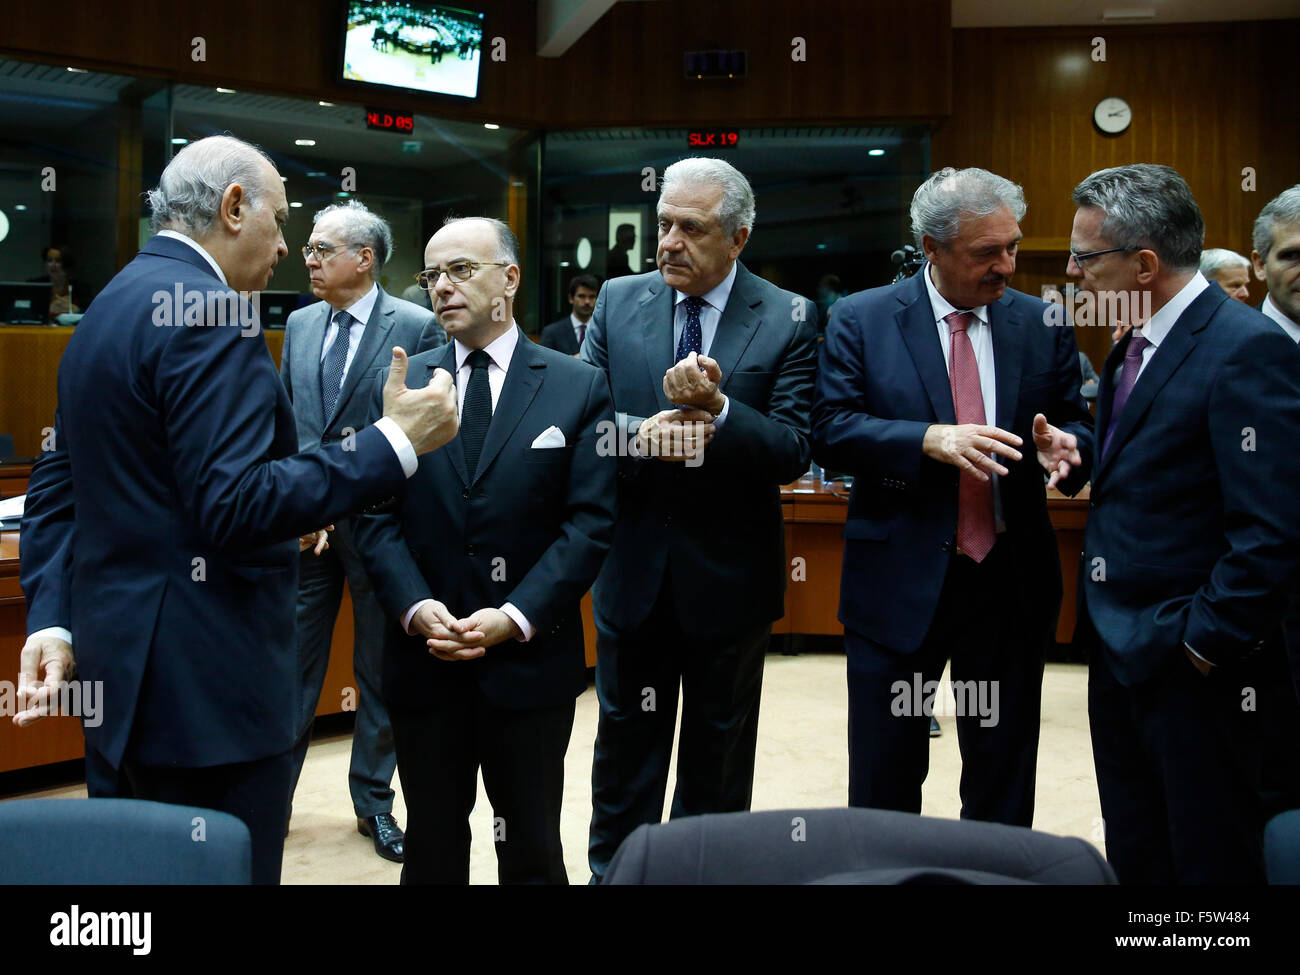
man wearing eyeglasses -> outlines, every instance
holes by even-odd
[[[503,883],[567,883],[559,832],[565,755],[574,719],[575,699],[587,687],[580,603],[603,562],[614,529],[616,456],[598,447],[614,423],[605,374],[579,360],[530,342],[514,322],[513,309],[521,278],[518,243],[507,225],[494,219],[449,219],[427,245],[420,283],[431,291],[435,310],[452,343],[412,358],[407,381],[417,384],[440,367],[455,375],[462,432],[433,463],[421,465],[395,509],[363,515],[357,525],[357,545],[390,622],[383,661],[383,689],[392,724],[408,820],[402,883],[466,884],[469,876],[470,822],[480,768],[492,811],[499,880]],[[372,411],[379,411],[382,377],[373,385]]]
[[[280,375],[293,403],[300,451],[348,441],[365,426],[374,377],[389,362],[393,345],[413,355],[447,341],[431,312],[387,294],[376,281],[393,249],[389,224],[355,200],[326,207],[316,214],[310,241],[302,250],[312,289],[321,301],[291,314],[286,323]],[[333,531],[304,539],[300,561],[300,584],[297,608],[297,644],[302,682],[293,785],[295,791],[310,741],[314,717],[326,674],[333,630],[346,580],[353,608],[355,700],[345,704],[356,709],[348,785],[360,833],[371,838],[378,856],[401,863],[403,835],[392,814],[394,792],[390,786],[396,763],[391,728],[380,695],[380,671],[384,618],[356,552],[351,517],[336,521]]]
[[[1187,182],[1168,166],[1138,164],[1096,171],[1078,185],[1067,273],[1095,295],[1149,294],[1150,317],[1139,317],[1111,352],[1101,376],[1096,423],[1098,445],[1081,567],[1077,640],[1089,651],[1089,718],[1108,858],[1122,884],[1264,883],[1261,724],[1269,719],[1265,683],[1281,668],[1281,626],[1300,560],[1300,510],[1294,499],[1300,476],[1300,352],[1283,330],[1208,282],[1198,269],[1205,223]]]

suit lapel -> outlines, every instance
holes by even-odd
[[[1101,448],[1109,422],[1114,396],[1114,375],[1121,366],[1130,336],[1126,336],[1121,340],[1113,345],[1100,373],[1095,421],[1096,443],[1097,457],[1094,461],[1094,476],[1093,480],[1095,485],[1101,466]]]
[[[304,341],[295,346],[303,360],[300,368],[295,370],[295,377],[301,376],[306,378],[299,395],[305,396],[305,402],[311,404],[311,408],[319,415],[322,409],[322,397],[321,374],[324,343],[330,320],[335,310],[327,303],[323,303],[323,310],[312,320],[307,323],[309,330]]]
[[[469,481],[461,438],[458,434],[453,441],[435,453],[445,455],[458,476],[463,486],[469,486]],[[455,350],[455,342],[449,341],[440,360],[429,362],[427,367],[430,376],[435,369],[442,368],[452,376],[454,384],[458,379]]]
[[[674,291],[666,285],[661,276],[656,275],[649,285],[639,305],[641,313],[644,349],[651,382],[660,411],[670,409],[671,405],[663,393],[662,388],[665,373],[675,364],[675,350],[673,346],[674,316]]]
[[[1013,313],[1010,307],[1010,297],[1004,294],[1002,298],[988,306],[989,319],[993,346],[996,396],[996,417],[993,425],[1010,432],[1015,421],[1024,350],[1024,327],[1018,316]]]
[[[752,285],[753,276],[743,265],[738,264],[736,277],[726,305],[721,315],[708,356],[718,362],[723,378],[721,388],[724,392],[738,362],[756,333],[759,322],[759,307],[762,303],[761,296],[755,294]]]
[[[1150,360],[1140,374],[1119,417],[1107,448],[1096,471],[1099,476],[1105,472],[1114,456],[1132,434],[1162,388],[1198,343],[1196,333],[1206,326],[1213,312],[1226,297],[1221,291],[1216,295],[1216,289],[1206,288],[1182,314],[1152,355]],[[1132,338],[1131,334],[1111,352],[1122,356]],[[1102,442],[1106,441],[1106,427],[1099,424],[1097,428]],[[1104,422],[1109,423],[1109,401]],[[1109,374],[1112,361],[1108,357],[1107,368]],[[1108,400],[1113,401],[1113,390],[1108,393]]]
[[[951,424],[956,422],[955,412],[950,383],[932,307],[921,275],[926,273],[924,267],[907,282],[910,287],[901,288],[897,298],[905,305],[896,315],[896,321],[930,401],[937,422]]]
[[[349,400],[358,387],[362,376],[368,373],[376,354],[393,328],[394,306],[386,300],[386,293],[380,288],[369,319],[365,325],[360,343],[346,376],[331,421],[342,413]]]
[[[542,383],[545,364],[532,342],[516,325],[517,342],[491,422],[488,428],[474,477],[474,484],[481,480],[530,405]]]

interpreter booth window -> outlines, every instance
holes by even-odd
[[[600,284],[608,278],[656,270],[657,238],[656,203],[664,168],[686,156],[712,155],[727,160],[748,178],[756,197],[756,227],[739,259],[752,271],[782,287],[816,300],[823,315],[838,296],[891,282],[897,268],[890,255],[911,240],[907,212],[911,194],[928,173],[929,131],[918,127],[770,128],[728,131],[710,142],[722,148],[700,150],[701,134],[685,130],[612,129],[549,133],[545,136],[542,173],[543,298],[549,321],[570,313],[569,287],[576,275],[591,274]]]
[[[177,85],[174,92],[173,139],[177,146],[212,134],[229,133],[259,146],[271,156],[282,177],[290,211],[284,237],[290,253],[276,268],[271,285],[261,302],[265,327],[282,328],[288,313],[314,301],[301,249],[311,237],[314,215],[328,205],[356,199],[384,218],[391,227],[395,247],[378,280],[387,293],[428,305],[429,295],[415,286],[415,276],[423,267],[424,246],[448,215],[508,218],[511,190],[528,192],[528,175],[512,173],[512,147],[525,133],[505,127],[414,114],[409,129],[402,132],[367,129],[365,105],[316,101],[201,86]]]

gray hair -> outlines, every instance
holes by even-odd
[[[470,220],[486,223],[494,229],[498,238],[498,259],[506,260],[517,266],[521,266],[520,249],[517,237],[507,223],[496,218],[484,217],[461,217],[448,215],[444,220],[442,228],[464,221]]]
[[[714,158],[688,157],[669,165],[664,172],[661,183],[660,202],[674,184],[707,184],[722,187],[722,196],[717,216],[723,232],[732,238],[742,226],[752,231],[755,220],[755,198],[749,182],[742,173],[726,161]]]
[[[1151,164],[1131,164],[1094,172],[1075,187],[1072,200],[1080,207],[1096,207],[1104,212],[1100,232],[1112,246],[1151,249],[1172,269],[1183,271],[1197,269],[1204,240],[1204,220],[1190,188],[1178,171],[1167,166]]]
[[[259,148],[230,135],[215,135],[190,143],[179,151],[163,171],[158,187],[147,192],[147,201],[151,211],[151,226],[154,232],[167,229],[185,232],[189,236],[202,236],[212,229],[217,217],[225,190],[232,184],[239,184],[249,206],[257,206],[266,188],[262,185],[261,161],[271,162],[270,157]]]
[[[371,211],[358,200],[350,199],[345,203],[328,205],[317,212],[313,218],[314,225],[331,214],[341,214],[343,218],[343,229],[348,247],[354,249],[369,247],[374,255],[372,277],[376,277],[393,252],[393,239],[389,224],[380,216]]]
[[[1202,251],[1199,266],[1201,273],[1207,276],[1217,275],[1218,271],[1239,268],[1250,269],[1251,263],[1247,258],[1238,253],[1228,249],[1220,248],[1212,248]]]
[[[1300,183],[1281,193],[1269,202],[1261,211],[1254,225],[1252,236],[1253,249],[1259,254],[1261,259],[1266,261],[1273,245],[1273,229],[1276,224],[1288,224],[1300,222]]]
[[[1027,208],[1022,188],[1009,180],[980,168],[957,169],[946,167],[931,176],[915,190],[910,207],[911,226],[916,247],[922,250],[922,236],[928,236],[940,243],[949,243],[959,235],[961,217],[984,217],[1007,208],[1018,223],[1023,217]]]

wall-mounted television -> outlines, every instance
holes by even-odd
[[[409,2],[374,2],[370,0],[345,0],[340,76],[345,81],[468,98],[477,98],[483,51],[483,12],[420,0]]]

